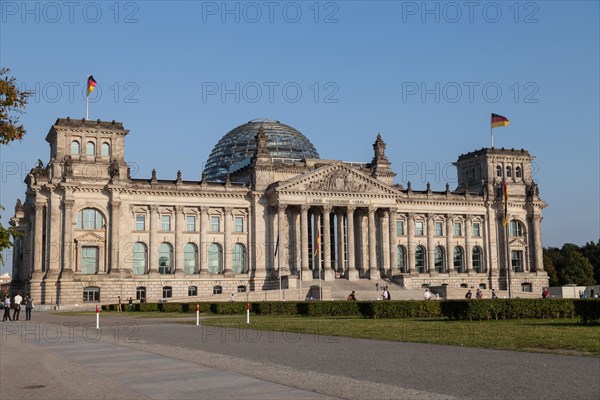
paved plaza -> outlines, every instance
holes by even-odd
[[[189,325],[178,323],[187,319],[150,319],[102,315],[100,330],[95,330],[95,316],[65,316],[46,313],[34,313],[34,322],[2,322],[1,359],[1,380],[0,399],[52,399],[75,398],[111,399],[383,399],[440,399],[447,398],[526,399],[599,398],[600,358],[491,350],[323,336],[252,330],[241,324],[239,329]]]

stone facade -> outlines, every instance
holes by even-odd
[[[154,170],[150,179],[131,179],[125,156],[125,136],[130,132],[117,122],[76,120],[58,119],[45,138],[50,145],[50,161],[45,165],[41,162],[26,176],[27,191],[24,203],[18,202],[11,223],[24,234],[16,239],[13,263],[13,287],[29,292],[42,304],[75,304],[83,302],[116,302],[116,298],[143,297],[152,302],[165,297],[194,297],[218,293],[259,292],[279,288],[280,275],[288,288],[309,287],[319,280],[389,279],[411,288],[433,286],[494,288],[514,291],[541,291],[549,282],[542,263],[541,212],[546,205],[539,197],[538,188],[531,175],[532,156],[525,150],[487,148],[461,155],[455,164],[458,170],[458,188],[439,192],[413,189],[409,181],[406,188],[392,183],[395,175],[387,158],[385,144],[379,134],[373,146],[373,159],[368,163],[352,163],[314,158],[287,160],[273,157],[268,148],[268,125],[257,130],[254,155],[238,169],[232,169],[222,182],[184,181],[180,172],[173,181],[158,180]],[[507,181],[507,223],[504,227],[503,179]]]

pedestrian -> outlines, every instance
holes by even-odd
[[[34,307],[34,305],[32,299],[28,293],[25,300],[26,322],[31,320],[31,316],[32,310]]]
[[[19,319],[20,314],[21,304],[23,300],[22,296],[18,293],[14,296],[13,303],[13,321],[18,321]]]
[[[439,293],[435,293],[437,294],[434,296],[436,296],[436,300],[440,300],[440,296]]]
[[[379,284],[377,283],[375,284],[376,290],[377,292],[379,289]]]
[[[472,293],[470,289],[469,289],[465,296],[465,299],[471,299],[472,297]]]
[[[477,288],[476,295],[476,299],[481,299],[482,297],[482,293],[479,288],[478,290]]]
[[[429,290],[430,289],[426,289],[424,295],[424,299],[426,300],[430,300],[431,298],[431,294]]]
[[[118,296],[118,303],[117,312],[121,312],[122,310],[122,305],[121,298],[122,297]]]
[[[128,301],[128,311],[131,312],[133,311],[133,301],[131,296]]]
[[[3,321],[5,321],[8,319],[9,321],[13,321],[12,320],[10,316],[11,305],[11,301],[9,296],[6,296],[4,300],[4,312]]]
[[[491,295],[492,299],[497,299],[498,297],[495,291],[495,289],[492,289],[492,293]]]
[[[544,288],[542,293],[542,297],[545,299],[549,298],[549,292],[547,288]]]
[[[355,291],[351,291],[353,292],[348,296],[347,301],[356,301]]]
[[[235,301],[235,297],[233,293],[232,292],[229,298],[230,302],[234,302]]]

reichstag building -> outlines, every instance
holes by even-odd
[[[131,178],[125,155],[125,139],[129,132],[120,122],[58,119],[45,137],[50,146],[49,162],[41,162],[27,175],[25,200],[17,202],[11,224],[24,234],[15,240],[13,263],[14,288],[29,292],[40,304],[116,303],[117,296],[154,301],[164,298],[195,298],[217,294],[266,292],[278,289],[281,281],[284,289],[306,288],[296,296],[303,299],[307,288],[321,280],[386,280],[411,289],[427,286],[476,287],[499,290],[540,291],[549,283],[542,266],[541,210],[546,206],[531,175],[532,156],[525,150],[485,148],[460,155],[455,163],[458,179],[457,187],[434,192],[428,183],[425,188],[412,188],[411,182],[394,183],[394,173],[381,135],[374,138],[372,153],[365,152],[366,163],[321,159],[316,148],[304,134],[289,126],[273,120],[252,120],[230,131],[216,144],[207,161],[201,181],[183,180],[180,172],[171,180],[157,179],[155,170],[148,179]],[[506,229],[503,178],[507,180],[508,196]]]

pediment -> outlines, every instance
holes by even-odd
[[[526,247],[527,245],[526,241],[524,237],[514,237],[509,239],[509,243],[511,247]]]
[[[363,173],[345,165],[340,163],[338,164],[326,165],[315,170],[281,183],[276,189],[277,192],[305,192],[320,193],[324,192],[331,193],[353,193],[372,194],[399,195],[398,191],[391,187]]]
[[[93,232],[88,232],[83,235],[75,239],[76,242],[81,243],[102,243],[106,240],[101,236]]]

